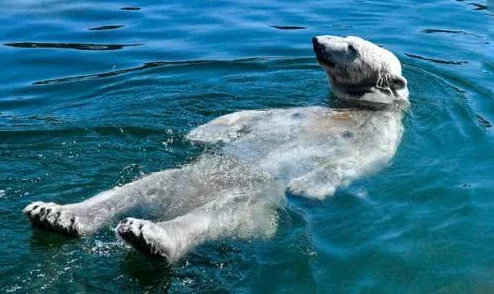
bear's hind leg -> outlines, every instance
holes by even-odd
[[[32,225],[40,229],[54,232],[73,237],[94,233],[104,225],[117,213],[127,208],[122,206],[112,205],[115,200],[120,199],[125,202],[120,192],[115,191],[119,188],[103,192],[85,201],[78,203],[64,205],[60,205],[53,202],[44,203],[40,201],[29,204],[23,209],[23,213],[27,216]]]
[[[167,232],[161,225],[145,220],[133,218],[126,218],[121,221],[116,229],[116,231],[124,241],[130,244],[139,251],[149,256],[165,258],[170,262],[174,261],[175,244],[176,242],[169,237]]]
[[[38,228],[71,236],[79,236],[93,233],[109,223],[115,217],[139,205],[146,205],[150,203],[156,202],[156,198],[162,198],[171,194],[166,188],[167,186],[174,187],[174,178],[178,170],[166,170],[166,171],[155,173],[143,178],[120,187],[116,187],[100,193],[79,203],[61,205],[51,202],[47,203],[43,202],[34,202],[25,207],[23,211],[33,225]]]
[[[150,221],[131,218],[126,218],[117,226],[116,231],[124,240],[138,250],[148,255],[162,257],[173,263],[177,261],[191,249],[205,242],[222,238],[236,237],[241,239],[260,238],[268,238],[275,234],[277,226],[277,205],[271,201],[267,200],[253,199],[240,195],[214,201],[185,215],[181,216],[169,221],[155,223]]]
[[[23,211],[28,217],[33,226],[43,229],[52,231],[71,236],[80,236],[84,230],[79,219],[71,212],[64,210],[62,206],[54,203],[34,202],[24,208]]]

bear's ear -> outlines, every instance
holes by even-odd
[[[394,91],[403,89],[407,87],[407,82],[405,78],[400,75],[386,73],[384,74],[380,74],[380,75],[377,81],[376,88],[382,92],[384,94],[389,95],[393,95]]]
[[[390,77],[390,86],[391,88],[396,90],[403,89],[407,87],[407,80],[403,77],[394,75]]]
[[[358,100],[363,101],[376,105],[387,105],[393,103],[396,99],[397,92],[407,88],[407,81],[404,77],[397,75],[382,75],[378,81],[377,85],[368,89]]]

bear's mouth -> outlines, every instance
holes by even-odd
[[[335,64],[329,60],[327,59],[316,55],[316,58],[318,62],[321,66],[325,66],[333,68],[335,67]]]

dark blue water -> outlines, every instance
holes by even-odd
[[[494,293],[494,133],[494,2],[477,0],[387,1],[224,1],[63,1],[5,0],[0,18],[0,189],[0,290],[9,293],[114,293],[143,292],[324,293]],[[336,193],[335,197],[321,202],[291,200],[281,216],[281,226],[273,240],[245,242],[224,240],[200,246],[174,267],[142,256],[117,241],[111,227],[91,237],[70,239],[32,229],[20,209],[34,200],[75,203],[98,192],[189,161],[201,152],[187,143],[183,137],[192,128],[218,116],[238,110],[330,104],[331,95],[325,77],[312,56],[310,37],[321,34],[358,35],[391,49],[401,59],[410,88],[412,106],[405,117],[405,135],[391,166],[374,175],[357,181]]]

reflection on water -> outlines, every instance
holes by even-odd
[[[121,266],[122,269],[125,274],[130,277],[136,279],[143,289],[147,291],[152,291],[156,293],[167,293],[170,287],[173,276],[173,268],[163,261],[145,256],[136,252],[130,252],[126,254]]]

